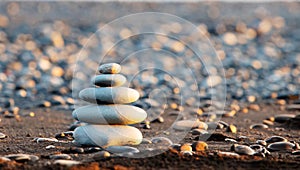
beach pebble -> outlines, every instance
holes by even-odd
[[[269,143],[282,142],[287,142],[287,139],[283,138],[285,137],[277,136],[272,136],[266,139],[265,140],[266,143],[271,144]]]
[[[108,158],[112,155],[108,152],[106,151],[100,151],[96,153],[92,156],[93,159],[97,161],[98,160],[102,160],[103,159]]]
[[[266,129],[269,127],[267,125],[263,124],[252,124],[252,126],[251,124],[249,128],[252,129]]]
[[[182,121],[178,121],[174,123],[173,128],[176,130],[180,130],[184,131],[185,130],[189,130],[195,128],[197,128],[207,130],[208,127],[206,123],[205,122],[190,120],[180,120]]]
[[[115,125],[85,125],[87,126],[82,126],[75,129],[74,134],[74,143],[77,145],[97,146],[106,147],[116,145],[137,145],[141,143],[142,139],[143,138],[141,133],[137,128],[129,126]]]
[[[227,132],[236,133],[237,133],[237,129],[236,126],[235,126],[231,124],[231,126],[230,124],[227,128]]]
[[[121,66],[119,64],[115,63],[105,63],[107,64],[103,64],[99,66],[98,71],[103,74],[116,74],[121,72]]]
[[[224,125],[218,122],[208,122],[206,123],[208,126],[208,130],[223,129],[224,127]]]
[[[57,147],[53,145],[49,145],[44,148],[48,150],[51,149],[55,149]]]
[[[193,150],[191,144],[187,143],[186,143],[182,145],[181,144],[180,151],[192,151]]]
[[[204,151],[208,149],[208,144],[202,141],[197,141],[192,143],[192,147],[194,151]]]
[[[237,143],[237,141],[233,139],[229,138],[227,138],[226,137],[225,142],[232,143]]]
[[[135,90],[130,88],[124,87],[107,87],[103,88],[87,88],[80,91],[79,96],[82,100],[92,103],[105,104],[122,104],[131,103],[137,101],[139,97],[139,95],[138,91]]]
[[[0,132],[0,139],[3,139],[7,137],[6,135]]]
[[[69,167],[81,164],[81,162],[72,160],[56,160],[55,159],[54,164],[56,164]]]
[[[276,151],[289,150],[293,150],[295,146],[295,144],[288,142],[274,142],[276,143],[271,143],[271,144],[267,146],[267,149],[270,151]]]
[[[197,129],[192,129],[191,132],[192,135],[199,135],[208,134],[208,131],[203,129],[201,129],[195,128]]]
[[[169,138],[163,137],[155,137],[151,139],[151,142],[154,144],[158,144],[159,146],[163,145],[161,146],[168,146],[173,144],[173,143]]]
[[[228,152],[220,151],[217,153],[218,156],[223,157],[236,157],[236,158],[240,157],[240,155],[236,153],[232,152]]]
[[[143,137],[141,144],[151,144],[152,143],[151,140],[144,138]]]
[[[144,110],[134,106],[128,105],[87,105],[89,106],[84,106],[77,109],[73,111],[72,115],[74,119],[84,122],[94,124],[118,124],[120,125],[133,124],[141,122],[146,119],[147,115],[147,114]]]
[[[34,161],[32,162],[39,160],[39,157],[34,155],[22,154],[9,154],[11,155],[6,155],[5,157],[11,160],[15,160],[17,162],[21,162]]]
[[[62,151],[62,153],[73,154],[80,153],[84,153],[85,152],[83,148],[79,147],[72,147],[68,148]]]
[[[52,159],[58,159],[69,160],[73,158],[69,155],[67,154],[66,154],[57,154],[53,155],[50,155],[49,158]]]
[[[103,87],[110,87],[121,86],[126,82],[126,78],[123,75],[119,74],[101,74],[103,75],[99,75],[95,76],[92,80],[92,83],[98,86]]]
[[[249,146],[243,145],[234,144],[233,146],[232,144],[231,150],[234,151],[239,154],[244,155],[254,155],[255,153],[255,151],[251,148]]]
[[[55,138],[35,138],[34,141],[38,142],[36,143],[49,142],[60,142]]]
[[[11,159],[4,157],[1,156],[0,159],[1,164],[2,162],[6,162],[11,161]]]
[[[276,115],[274,116],[275,120],[273,121],[280,123],[284,123],[293,118],[295,118],[296,115],[292,114],[278,114],[280,115]]]
[[[132,153],[136,153],[141,152],[136,148],[128,146],[110,146],[105,149],[105,150],[111,153],[117,154],[124,153],[130,153],[128,152]]]
[[[267,145],[267,142],[263,140],[257,140],[256,143],[260,145],[265,146]]]

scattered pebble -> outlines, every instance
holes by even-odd
[[[108,152],[106,151],[102,151],[98,152],[92,155],[94,156],[92,158],[97,161],[100,160],[107,158],[108,158],[112,155]]]
[[[278,114],[280,115],[275,115],[274,118],[275,118],[274,121],[280,123],[285,123],[286,122],[292,118],[293,118],[297,115],[291,114]]]
[[[37,143],[48,142],[60,142],[55,138],[36,138],[32,141],[36,141]]]
[[[55,160],[59,159],[64,160],[69,160],[73,158],[69,155],[67,154],[56,154],[54,155],[50,155],[49,158],[52,159],[57,159]]]
[[[271,137],[270,137],[266,139],[265,138],[266,143],[271,144],[269,143],[282,142],[287,142],[287,139],[283,138],[285,137],[277,136],[273,136]]]
[[[274,142],[267,146],[267,149],[270,151],[276,151],[289,150],[293,150],[295,146],[295,144],[288,142]]]
[[[193,150],[191,144],[187,143],[186,143],[182,145],[181,144],[180,151],[192,151]]]
[[[72,160],[56,160],[55,159],[54,164],[57,164],[69,167],[81,164],[81,162]]]
[[[227,132],[236,133],[237,133],[237,129],[236,126],[235,126],[231,124],[231,126],[230,124],[227,128]]]
[[[204,151],[208,149],[208,144],[202,141],[197,141],[192,143],[192,147],[194,151]]]
[[[31,161],[35,161],[39,160],[39,157],[34,155],[22,154],[9,154],[11,155],[6,155],[5,157],[11,160],[15,160],[17,162],[24,162]]]
[[[266,129],[269,127],[267,125],[263,124],[254,124],[249,127],[251,129]]]
[[[234,144],[233,146],[232,144],[231,150],[234,151],[239,154],[244,155],[254,155],[255,153],[255,151],[251,148],[249,146],[243,145]]]
[[[57,147],[53,145],[49,145],[45,147],[48,151],[50,149],[55,149]]]
[[[225,142],[232,143],[237,143],[237,141],[233,139],[229,138],[227,138],[226,137]]]
[[[208,131],[203,129],[201,129],[195,128],[197,129],[192,129],[191,132],[192,135],[199,135],[208,134]]]
[[[197,128],[207,130],[208,127],[206,123],[204,122],[189,120],[180,120],[182,121],[178,121],[174,123],[173,128],[177,130],[183,130],[181,131],[187,130],[194,129],[192,128]]]
[[[7,137],[6,135],[0,132],[0,139],[3,139]]]
[[[165,146],[168,146],[173,144],[173,142],[169,139],[165,137],[155,137],[151,139],[151,141],[153,144],[157,144]]]

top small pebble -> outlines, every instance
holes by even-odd
[[[115,63],[108,63],[106,64],[100,65],[98,69],[99,72],[103,74],[115,74],[120,73],[121,69],[121,66],[119,64]]]

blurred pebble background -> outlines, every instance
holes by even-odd
[[[272,98],[299,98],[300,90],[300,28],[300,3],[296,2],[252,3],[220,3],[216,2],[186,3],[126,3],[112,2],[104,3],[82,2],[78,3],[66,2],[0,2],[0,108],[12,108],[16,106],[22,108],[58,106],[57,109],[71,109],[74,102],[72,95],[72,82],[73,73],[78,54],[89,38],[100,27],[116,18],[133,13],[150,11],[170,13],[192,22],[209,38],[225,68],[225,72],[228,101],[238,100],[251,103]],[[162,76],[154,75],[148,82],[142,81],[132,85],[136,88],[140,88],[141,97],[148,98],[147,89],[159,83],[164,84],[171,78],[162,74]],[[202,82],[206,80],[207,74],[203,70],[203,79],[197,80],[200,87],[188,87],[200,91],[201,99],[209,99],[209,86],[214,86],[221,83],[219,76],[213,77],[214,82],[208,85]],[[157,37],[156,42],[152,43],[152,47],[160,49],[166,47],[178,53],[187,50],[180,44],[167,40],[162,37]],[[131,31],[125,29],[118,34],[105,37],[105,38],[126,36]],[[169,85],[172,94],[176,96],[180,92],[176,86]],[[197,99],[188,97],[183,105],[192,105]],[[96,69],[99,64],[85,61],[85,65]],[[105,46],[108,42],[103,37],[101,42],[96,41],[95,45]],[[174,24],[169,29],[173,31],[180,30],[181,26]],[[170,103],[169,107],[179,109],[176,103]],[[143,40],[134,39],[131,41],[142,41],[132,45],[137,47]],[[109,54],[116,58],[122,54],[119,50],[120,54]]]

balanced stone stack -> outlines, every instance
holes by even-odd
[[[100,66],[98,70],[101,74],[94,77],[92,81],[95,86],[96,87],[83,89],[79,94],[79,98],[92,104],[75,109],[72,114],[75,120],[87,123],[87,125],[76,128],[74,132],[74,143],[78,145],[95,146],[106,147],[116,145],[137,145],[141,143],[143,137],[141,132],[137,128],[127,125],[139,123],[146,119],[147,114],[143,109],[127,104],[137,101],[139,97],[139,93],[133,89],[125,87],[120,87],[126,82],[126,78],[123,75],[119,74],[121,70],[121,65],[114,63],[108,63]]]

